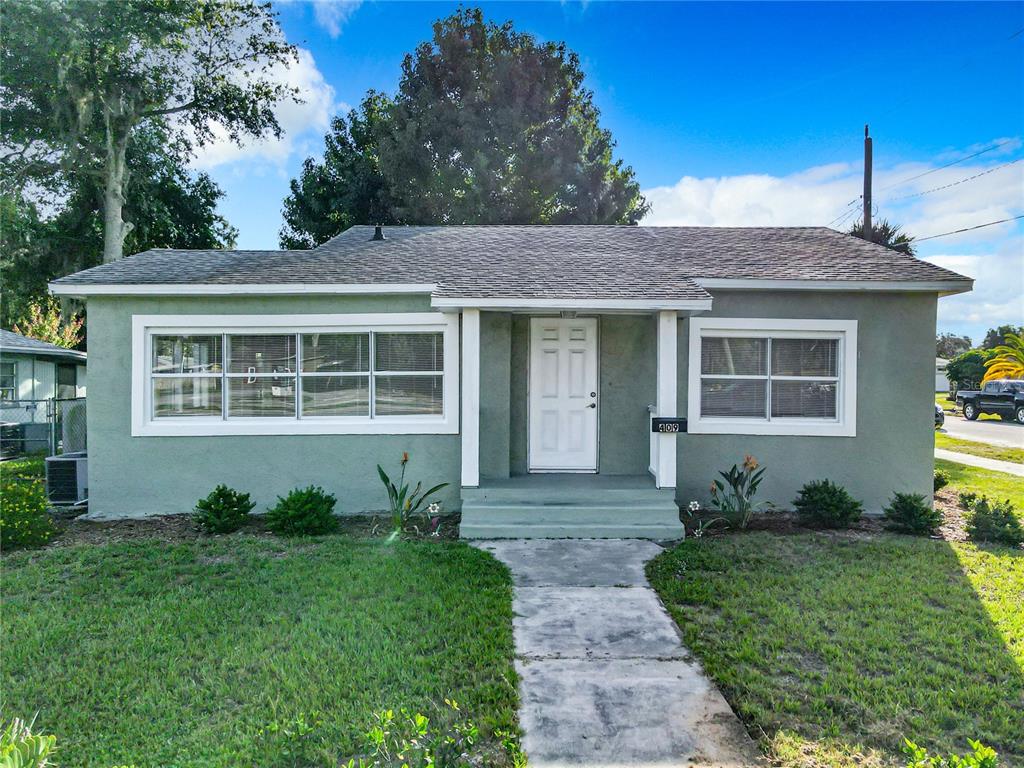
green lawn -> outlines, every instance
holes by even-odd
[[[3,558],[0,689],[4,716],[37,717],[37,729],[57,734],[61,766],[226,766],[331,765],[364,749],[364,735],[376,710],[404,707],[430,714],[451,696],[495,745],[493,730],[516,730],[510,578],[505,568],[488,555],[461,543],[356,541],[342,536],[288,541],[240,534],[183,543],[165,543],[157,540],[12,553]],[[287,727],[298,717],[323,721],[312,733],[285,746],[258,731],[272,723]]]
[[[999,500],[1009,499],[1014,505],[1019,513],[1024,514],[1024,478],[1001,472],[997,472],[965,465],[959,463],[936,459],[935,468],[945,471],[950,476],[950,484],[946,487],[954,492],[971,491]]]
[[[685,640],[769,755],[782,766],[874,766],[896,764],[903,736],[931,749],[967,751],[967,738],[978,738],[999,750],[1006,766],[1024,764],[1024,599],[1024,552],[994,547],[986,548],[887,534],[857,537],[824,533],[783,536],[760,532],[690,540],[650,562],[648,575],[683,632]]]
[[[1024,449],[999,446],[968,440],[958,439],[937,431],[935,435],[935,444],[937,448],[969,454],[987,458],[1024,464]],[[1024,430],[1020,431],[1024,436]]]

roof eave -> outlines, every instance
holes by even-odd
[[[712,298],[678,299],[564,298],[527,298],[514,296],[504,297],[435,297],[431,301],[432,307],[443,310],[454,311],[468,308],[510,311],[574,311],[639,312],[672,311],[692,313],[710,311],[712,307]]]
[[[800,280],[782,279],[694,278],[694,282],[707,290],[719,289],[724,290],[838,291],[847,292],[909,292],[936,293],[940,296],[953,295],[972,291],[974,280],[966,277],[960,280],[923,280],[919,281],[897,280]]]
[[[314,295],[408,294],[430,294],[435,288],[435,284],[377,283],[266,283],[262,284],[226,283],[184,283],[120,284],[114,283],[94,284],[54,281],[47,286],[53,295],[86,298],[93,296],[203,296]]]

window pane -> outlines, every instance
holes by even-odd
[[[161,377],[153,379],[153,401],[154,417],[207,416],[220,416],[222,411],[221,377]]]
[[[220,372],[222,363],[222,337],[218,335],[204,335],[200,336],[153,336],[153,373],[207,373]]]
[[[766,397],[767,389],[765,380],[711,379],[702,379],[701,384],[701,415],[720,417],[743,417],[766,418],[767,406]]]
[[[443,333],[375,333],[375,371],[443,371]]]
[[[262,377],[244,378],[228,378],[228,417],[295,417],[295,377]]]
[[[767,375],[766,363],[767,338],[736,338],[704,337],[701,346],[701,373],[707,375]]]
[[[443,414],[443,377],[439,375],[433,376],[375,376],[375,414],[382,415]]]
[[[836,419],[837,386],[835,382],[787,381],[772,381],[772,417],[794,417],[828,419]]]
[[[295,371],[295,335],[239,335],[229,336],[229,373],[290,373]]]
[[[791,376],[838,376],[838,339],[799,339],[777,338],[772,340],[772,374]]]
[[[358,334],[304,334],[302,338],[303,347],[302,366],[303,372],[369,372],[369,333]]]
[[[307,376],[302,378],[302,407],[304,416],[369,416],[369,376]]]

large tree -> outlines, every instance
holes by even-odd
[[[886,219],[882,219],[872,225],[870,238],[865,237],[863,221],[858,221],[854,223],[848,233],[862,239],[870,239],[870,241],[911,256],[915,256],[914,238],[901,231],[901,226],[892,224]]]
[[[988,330],[980,346],[983,349],[989,350],[1006,344],[1008,334],[1013,334],[1019,336],[1024,336],[1024,326],[1015,326],[1011,324],[1005,324]]]
[[[613,157],[614,140],[602,126],[577,55],[561,43],[543,42],[506,24],[487,22],[479,9],[463,9],[433,24],[433,36],[404,58],[399,89],[392,100],[372,93],[358,111],[334,122],[322,162],[307,161],[284,205],[283,247],[306,247],[317,244],[358,222],[377,221],[415,224],[506,223],[636,223],[649,210],[631,168]]]
[[[972,344],[970,337],[966,336],[959,336],[949,332],[936,335],[936,356],[948,360],[970,349]]]
[[[7,328],[45,294],[48,280],[101,263],[103,250],[103,190],[94,175],[69,172],[60,176],[65,195],[57,210],[42,218],[37,205],[26,193],[8,192],[0,195],[0,270],[3,276],[0,297],[0,324]],[[135,133],[126,155],[134,178],[126,192],[125,215],[136,224],[126,239],[126,247],[134,252],[156,247],[191,248],[233,248],[237,232],[215,209],[224,192],[206,175],[189,172],[185,157],[175,153],[164,132],[146,130]]]
[[[121,258],[133,225],[125,210],[131,182],[129,152],[134,134],[147,129],[174,131],[173,143],[185,149],[211,141],[218,126],[233,140],[282,132],[272,109],[281,99],[296,98],[296,91],[277,80],[272,67],[291,63],[296,50],[286,42],[269,5],[247,0],[20,0],[0,5],[4,32],[0,46],[0,120],[4,126],[2,158],[7,193],[27,181],[50,184],[62,171],[91,176],[102,193],[104,263]]]

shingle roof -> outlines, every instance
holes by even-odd
[[[357,225],[313,250],[298,251],[153,250],[56,280],[57,285],[132,284],[373,284],[434,284],[434,296],[454,298],[480,297],[697,299],[709,296],[694,280],[703,279],[769,279],[815,281],[897,281],[962,282],[967,278],[935,265],[824,227],[750,228],[595,226],[385,226],[385,241],[373,241],[373,227]]]
[[[86,359],[86,354],[80,351],[67,349],[53,344],[24,336],[9,330],[0,329],[0,352],[31,354],[72,358],[82,360]]]

